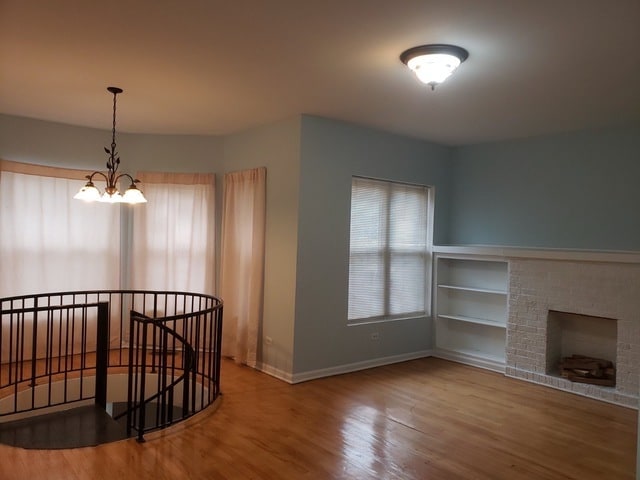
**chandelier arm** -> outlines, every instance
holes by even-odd
[[[121,179],[119,178],[125,177],[129,178],[132,184],[135,184],[141,182],[137,179],[135,179],[130,175],[126,173],[122,173],[115,177],[115,183],[116,183]]]
[[[91,182],[93,181],[93,177],[96,175],[103,177],[103,178],[107,183],[108,185],[109,181],[108,177],[104,173],[99,171],[96,171],[91,174],[92,175],[87,175],[86,178]]]

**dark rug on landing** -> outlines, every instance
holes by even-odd
[[[0,424],[0,443],[27,449],[64,449],[94,446],[127,438],[124,422],[120,423],[111,418],[104,410],[94,405],[90,405],[63,411]]]

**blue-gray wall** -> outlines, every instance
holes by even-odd
[[[111,144],[111,135],[110,131],[0,114],[0,158],[20,162],[86,170],[104,170],[107,157],[102,148]],[[121,171],[132,174],[138,171],[203,172],[214,172],[216,164],[223,156],[223,136],[168,135],[151,135],[118,133],[116,139],[122,162]]]
[[[621,128],[586,131],[519,140],[463,147],[453,149],[452,168],[452,196],[449,238],[451,244],[469,244],[615,250],[640,250],[640,124]]]
[[[217,192],[221,195],[223,173],[264,166],[267,170],[266,183],[265,274],[263,316],[260,333],[262,337],[258,347],[259,368],[289,381],[292,368],[296,270],[296,251],[297,247],[300,145],[300,116],[225,137],[223,159],[217,166],[219,181]]]
[[[425,318],[347,327],[348,275],[351,180],[354,175],[417,183],[434,186],[436,191],[434,236],[438,242],[446,241],[449,195],[449,149],[426,142],[399,136],[354,125],[311,116],[302,116],[298,238],[298,251],[295,312],[294,373],[306,372],[382,358],[406,355],[431,349],[430,321]],[[379,332],[379,340],[371,341],[370,333]]]
[[[264,335],[272,341],[261,345],[262,368],[287,379],[310,372],[415,355],[431,348],[431,326],[429,317],[347,327],[348,259],[351,176],[356,175],[433,185],[436,191],[434,244],[482,244],[640,251],[640,125],[454,148],[446,147],[341,122],[305,115],[226,137],[120,134],[117,140],[125,171],[148,170],[216,172],[221,195],[222,173],[261,166],[267,166],[267,239]],[[0,114],[0,158],[72,168],[100,169],[104,162],[102,147],[110,142],[110,132]],[[377,332],[380,340],[371,341],[370,333]]]

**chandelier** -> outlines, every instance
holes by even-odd
[[[113,108],[112,141],[110,147],[103,148],[109,157],[106,164],[107,169],[106,173],[96,171],[86,177],[88,181],[73,198],[89,202],[96,201],[110,203],[122,203],[135,204],[148,202],[141,191],[136,186],[139,180],[126,173],[117,173],[120,163],[120,159],[116,150],[116,143],[115,139],[116,131],[116,105],[117,95],[124,91],[117,87],[108,87],[107,90],[113,94]],[[102,178],[107,182],[102,195],[98,188],[94,185],[93,179],[96,175]],[[124,194],[120,194],[117,185],[121,179],[127,179],[131,182]]]

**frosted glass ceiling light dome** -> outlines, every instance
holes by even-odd
[[[453,45],[439,44],[430,44],[411,48],[403,52],[400,56],[400,60],[410,68],[416,75],[420,81],[430,86],[433,91],[435,86],[445,81],[461,63],[465,61],[468,57],[468,51],[462,48]]]

